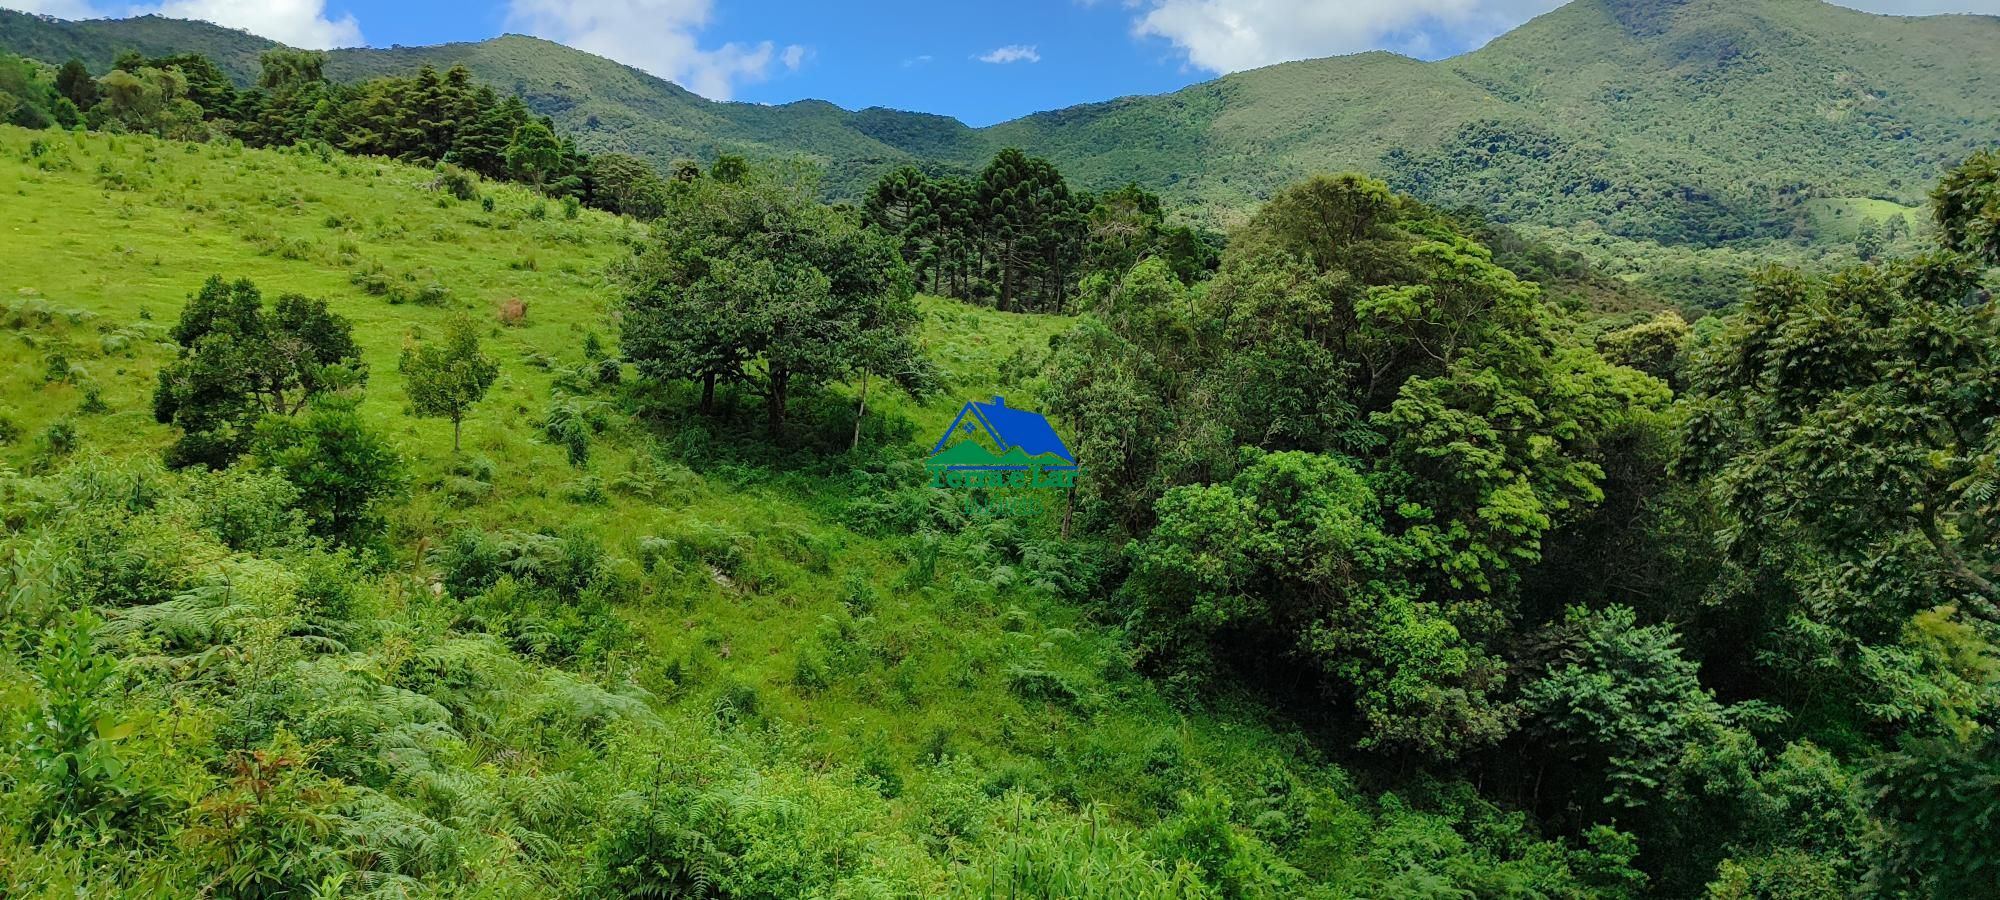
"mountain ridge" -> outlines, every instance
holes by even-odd
[[[2000,16],[1880,16],[1810,0],[1574,0],[1460,55],[1428,62],[1384,51],[1282,63],[1225,75],[1164,94],[1127,96],[1047,110],[977,129],[949,116],[874,106],[853,110],[811,98],[776,106],[706,100],[662,78],[547,40],[512,33],[477,42],[329,51],[328,75],[344,81],[458,64],[552,118],[585,149],[635,151],[658,162],[733,154],[812,157],[827,169],[830,191],[851,198],[886,169],[905,164],[970,172],[1006,145],[1048,157],[1083,187],[1100,191],[1134,180],[1201,218],[1224,224],[1278,187],[1318,170],[1366,170],[1434,204],[1474,209],[1497,221],[1580,229],[1666,244],[1715,245],[1756,238],[1813,239],[1806,200],[1849,197],[1916,205],[1938,172],[1979,146],[2000,141],[2000,81],[1977,71],[1978,48],[2000,45]],[[234,78],[252,77],[255,35],[161,17],[73,22],[0,12],[0,46],[32,56],[52,51],[78,56],[101,71],[122,41],[151,55],[179,49],[210,53]]]

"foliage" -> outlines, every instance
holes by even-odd
[[[267,309],[257,288],[247,278],[226,284],[220,276],[212,276],[189,301],[171,335],[180,348],[178,360],[161,370],[154,398],[155,420],[180,428],[181,436],[167,455],[169,465],[223,467],[247,449],[251,428],[265,415],[292,416],[326,391],[358,384],[365,376],[348,319],[331,312],[325,301],[287,293]]]
[[[258,425],[249,449],[257,464],[280,472],[298,491],[298,504],[312,533],[359,546],[367,543],[380,527],[381,503],[400,483],[400,463],[394,451],[362,421],[356,410],[356,401],[349,397],[329,396],[316,399],[303,415],[295,417],[267,417]]]
[[[649,378],[696,380],[703,386],[701,409],[711,410],[716,384],[749,383],[763,396],[770,432],[781,433],[793,393],[808,391],[849,372],[870,371],[889,376],[911,392],[927,391],[930,375],[910,337],[916,319],[908,271],[887,239],[812,199],[812,182],[796,173],[759,170],[727,182],[710,176],[683,183],[668,214],[655,223],[653,239],[625,271],[626,296],[620,325],[622,354]]]
[[[482,399],[500,372],[498,364],[484,355],[480,348],[476,326],[469,317],[460,314],[449,321],[441,342],[412,342],[405,345],[399,368],[407,380],[405,387],[417,415],[449,418],[453,426],[453,453],[459,452],[462,420],[471,407]]]

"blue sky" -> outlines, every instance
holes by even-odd
[[[2,6],[75,18],[152,12],[218,22],[300,46],[422,44],[483,39],[507,31],[537,34],[645,69],[712,98],[771,103],[818,97],[851,108],[879,105],[946,114],[980,126],[1040,110],[1130,94],[1168,91],[1224,73],[1289,60],[1383,48],[1426,59],[1453,56],[1560,4],[1561,0],[890,0],[865,3],[832,3],[816,0],[503,0],[491,3],[372,0],[0,0]],[[1844,4],[1885,13],[1975,12],[2000,15],[2000,0],[1844,0]]]

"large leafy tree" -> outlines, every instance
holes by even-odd
[[[87,110],[98,101],[100,94],[95,80],[81,61],[72,57],[62,65],[58,72],[55,84],[57,90],[80,110]]]
[[[294,415],[314,398],[366,378],[349,322],[330,311],[324,301],[288,293],[267,308],[257,287],[246,278],[230,284],[213,275],[189,301],[171,334],[180,349],[177,359],[161,370],[154,398],[156,420],[179,427],[181,436],[166,454],[170,465],[226,466],[245,450],[255,423],[266,414]]]
[[[509,167],[517,176],[525,179],[539,189],[560,174],[564,156],[562,143],[547,125],[539,121],[530,121],[518,126],[505,152],[505,157]]]
[[[1079,453],[1096,476],[1085,483],[1085,517],[1143,535],[1127,587],[1149,656],[1168,668],[1215,654],[1264,666],[1279,658],[1312,672],[1363,721],[1359,744],[1443,759],[1495,742],[1512,719],[1499,695],[1522,574],[1539,560],[1544,540],[1602,499],[1602,445],[1636,415],[1665,405],[1669,393],[1659,381],[1558,341],[1549,304],[1449,222],[1364,177],[1319,177],[1282,192],[1233,235],[1218,278],[1203,291],[1188,291],[1163,259],[1144,261],[1092,308],[1086,323],[1060,342],[1048,373],[1051,406],[1077,429]],[[1299,467],[1298,485],[1351,485],[1333,494],[1370,533],[1367,550],[1328,538],[1324,488],[1271,489],[1273,459]]]
[[[861,370],[887,375],[916,391],[926,383],[928,368],[910,337],[916,322],[909,269],[902,263],[893,239],[859,223],[850,213],[817,202],[815,180],[801,173],[750,170],[729,181],[700,176],[675,192],[671,209],[655,225],[654,238],[626,270],[627,291],[620,334],[625,355],[648,377],[694,380],[702,384],[702,407],[710,409],[718,383],[746,383],[763,396],[770,430],[782,433],[790,400],[797,392]]]
[[[1760,555],[1777,535],[1828,560],[1871,561],[1871,567],[1895,566],[1903,577],[1941,577],[1959,598],[1991,621],[2000,621],[1999,491],[2000,349],[1992,339],[1997,322],[1992,304],[1963,302],[1976,289],[1975,270],[1960,257],[1935,255],[1887,267],[1857,268],[1823,279],[1779,268],[1763,272],[1742,311],[1700,352],[1690,374],[1696,406],[1689,428],[1688,470],[1713,476],[1716,495],[1732,518],[1725,548]],[[1879,608],[1880,594],[1869,590],[1855,602]]]
[[[1237,647],[1260,646],[1310,661],[1367,723],[1359,746],[1414,751],[1442,758],[1497,740],[1509,725],[1508,714],[1490,697],[1501,683],[1501,667],[1463,639],[1456,627],[1403,576],[1414,546],[1386,531],[1380,501],[1359,472],[1335,457],[1293,451],[1268,455],[1246,450],[1247,465],[1228,483],[1171,489],[1158,503],[1159,520],[1146,541],[1136,546],[1128,588],[1137,602],[1143,651],[1169,654],[1183,667],[1206,659],[1219,638],[1229,637]]]
[[[258,464],[282,474],[299,492],[297,502],[312,533],[349,544],[364,545],[379,532],[381,523],[379,504],[400,485],[401,462],[385,440],[365,424],[358,412],[359,397],[351,394],[326,394],[315,397],[304,414],[297,416],[267,416],[257,424],[249,449]]]
[[[1986,149],[1975,154],[1944,177],[1932,193],[1933,213],[1943,242],[1948,248],[1983,259],[1988,265],[2000,265],[2000,150]]]

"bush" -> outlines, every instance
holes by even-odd
[[[289,544],[304,536],[304,517],[296,507],[303,493],[280,473],[267,470],[231,468],[213,472],[198,470],[190,473],[185,502],[195,525],[213,534],[231,549],[253,551]]]
[[[306,414],[296,417],[267,416],[258,426],[250,449],[261,465],[283,474],[300,491],[299,506],[312,533],[350,544],[363,544],[373,539],[381,527],[377,504],[401,485],[400,461],[383,438],[366,427],[356,410],[356,398],[330,395],[316,399]]]
[[[66,418],[51,422],[37,438],[33,452],[33,460],[30,467],[35,473],[52,471],[56,463],[74,453],[80,444],[80,438],[73,422]]]
[[[433,184],[435,188],[443,191],[459,201],[469,201],[479,197],[474,178],[471,174],[456,166],[448,164],[440,164],[437,169],[437,176]]]

